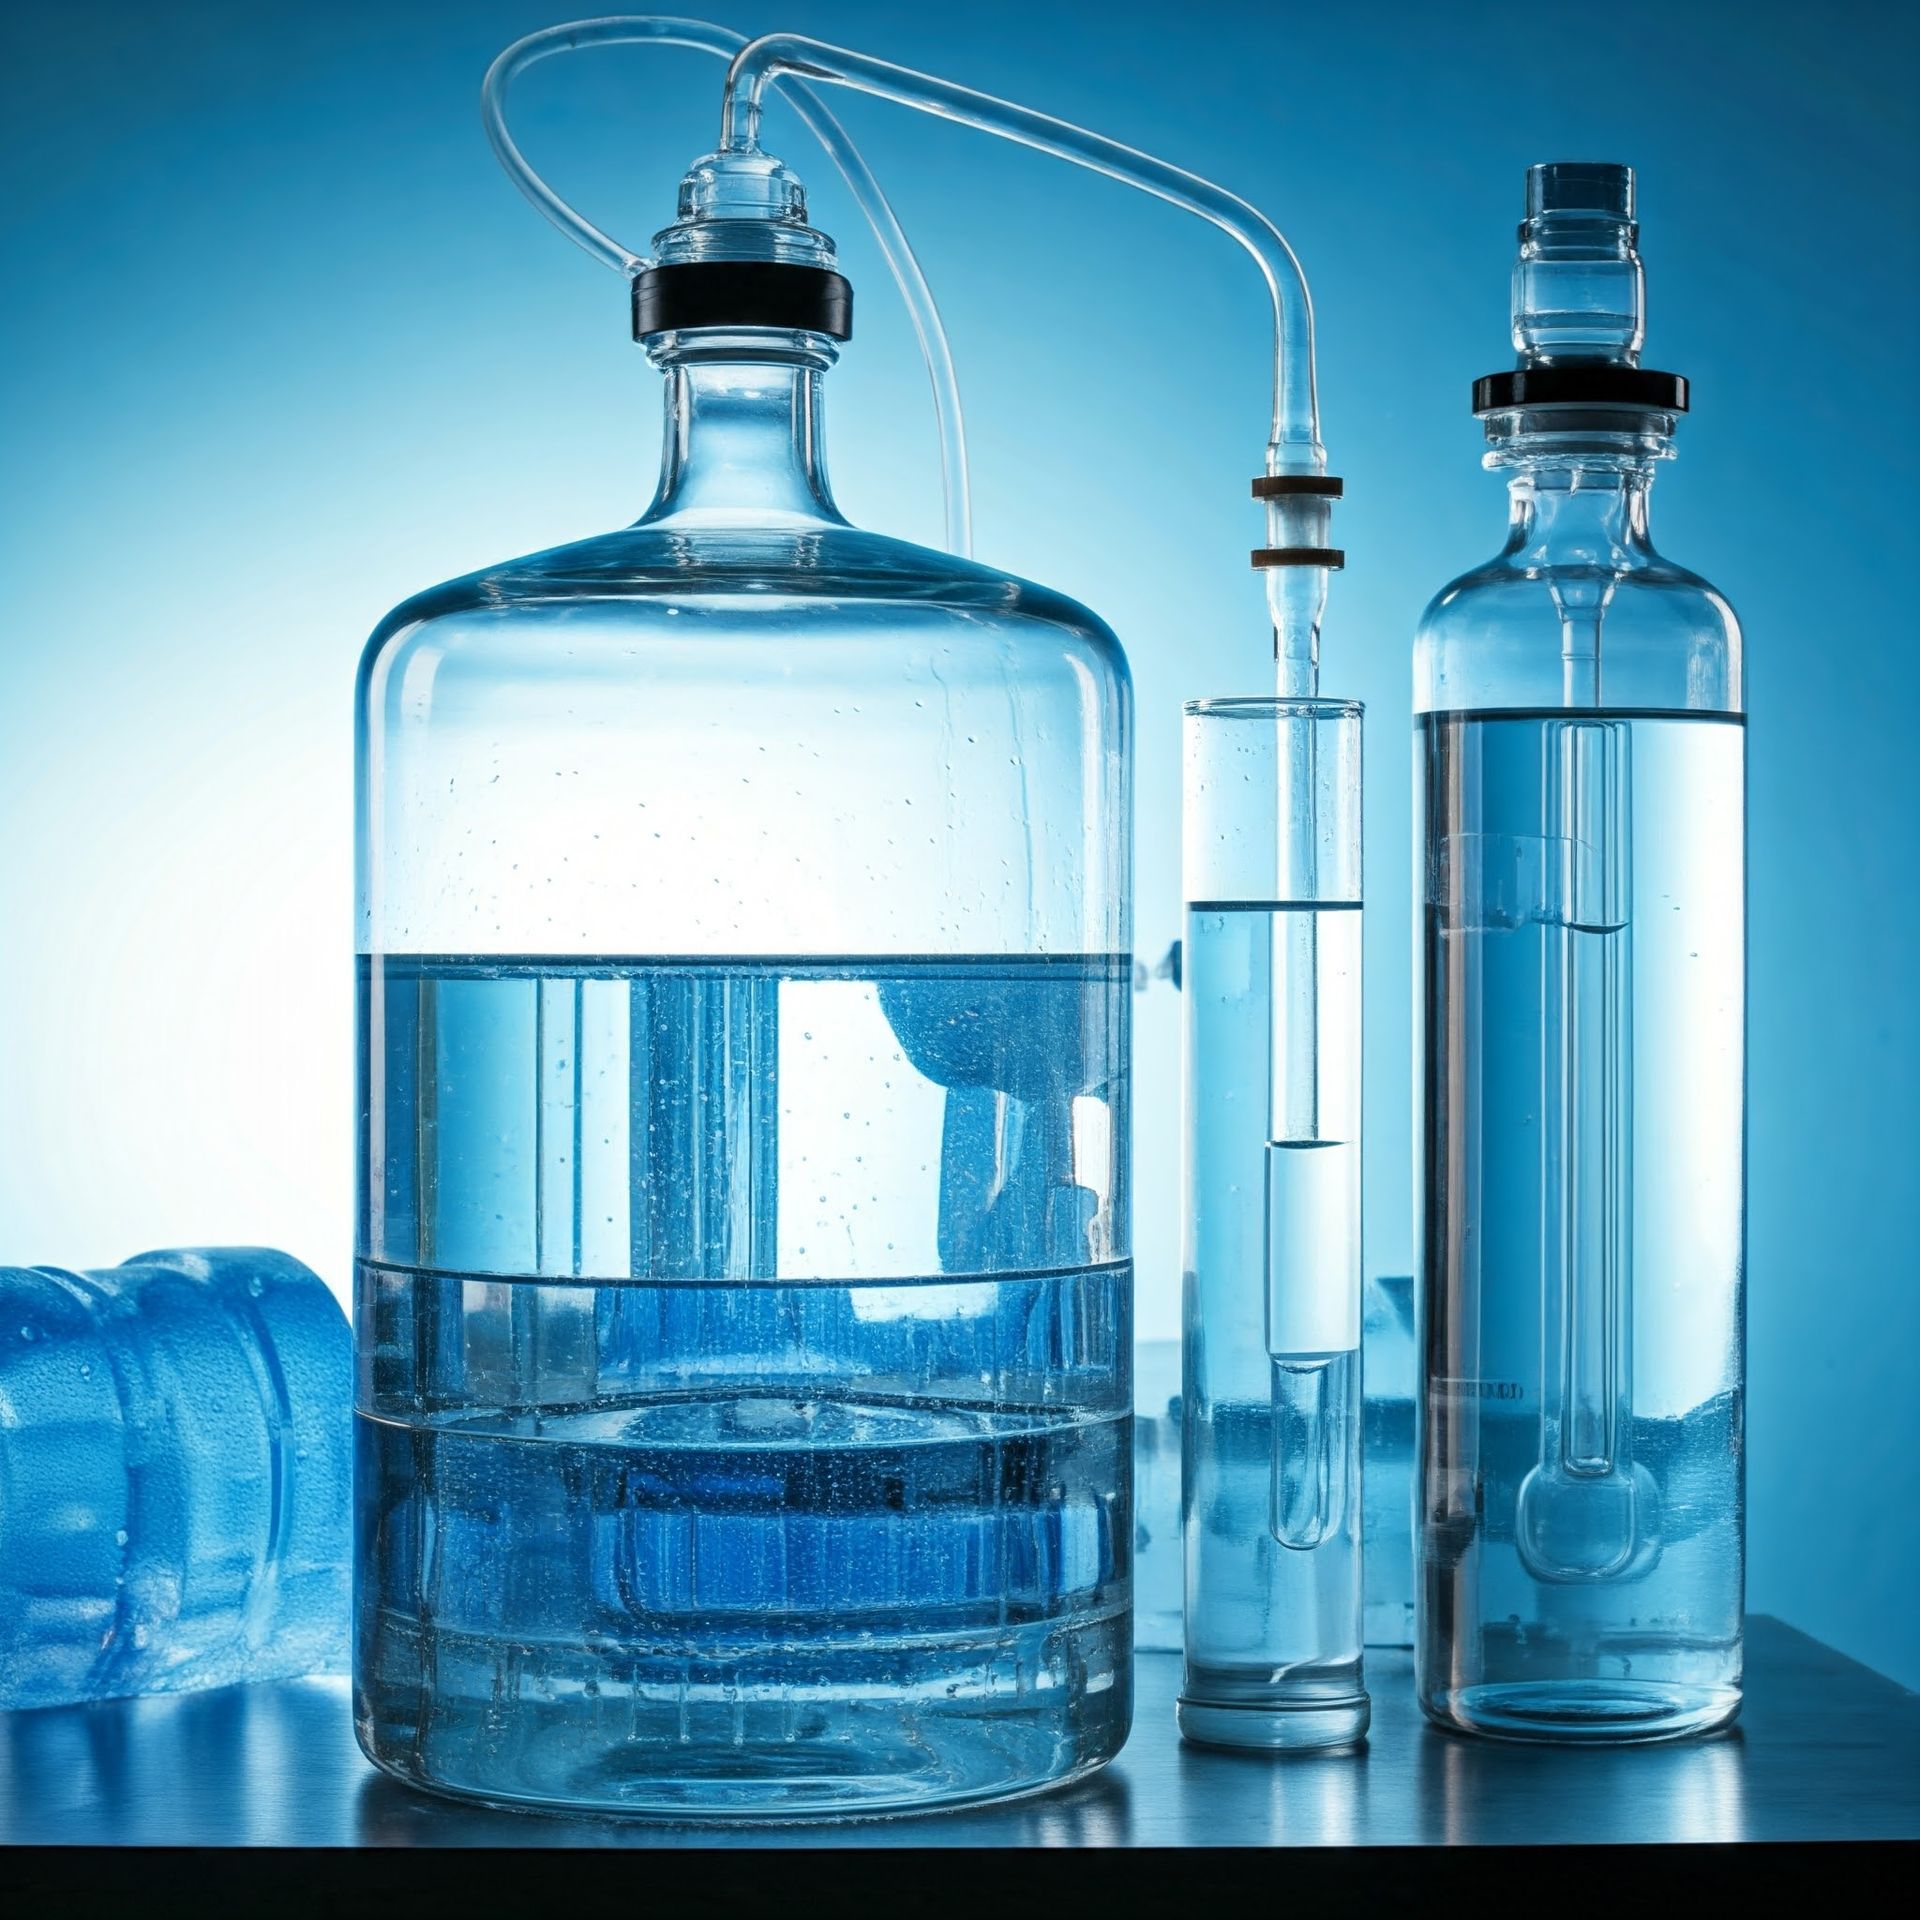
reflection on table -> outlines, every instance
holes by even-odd
[[[1413,1705],[1407,1654],[1369,1655],[1375,1724],[1364,1751],[1270,1759],[1182,1748],[1172,1730],[1180,1661],[1167,1653],[1138,1657],[1135,1732],[1117,1763],[1084,1783],[996,1808],[887,1821],[772,1827],[673,1826],[522,1814],[428,1798],[374,1771],[354,1745],[346,1680],[322,1679],[0,1716],[0,1843],[29,1844],[488,1846],[1214,1846],[1656,1842],[1920,1837],[1920,1697],[1764,1616],[1750,1622],[1748,1709],[1733,1733],[1705,1741],[1603,1751],[1533,1748],[1458,1739],[1423,1726]]]

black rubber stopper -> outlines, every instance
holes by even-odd
[[[1259,499],[1302,496],[1336,499],[1343,497],[1344,481],[1337,476],[1290,475],[1262,475],[1254,478],[1251,484],[1252,498]]]
[[[1526,407],[1591,405],[1664,412],[1686,412],[1689,405],[1689,384],[1684,376],[1651,369],[1596,363],[1508,370],[1484,376],[1473,383],[1473,412],[1480,415]]]
[[[663,332],[702,328],[769,328],[814,332],[843,342],[852,336],[852,289],[845,277],[830,269],[790,262],[742,260],[675,263],[646,268],[633,281],[633,334],[636,341]]]

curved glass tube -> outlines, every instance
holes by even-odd
[[[794,75],[851,87],[1009,139],[1128,184],[1205,219],[1239,242],[1260,269],[1272,302],[1275,327],[1274,407],[1265,470],[1271,475],[1322,475],[1327,465],[1319,431],[1311,298],[1298,259],[1277,226],[1249,202],[1196,174],[1054,116],[858,52],[790,33],[757,38],[735,56],[726,82],[720,143],[722,151],[754,151],[765,89],[777,77]],[[1282,692],[1310,695],[1317,687],[1317,637],[1328,585],[1325,567],[1286,567],[1269,573],[1269,601],[1275,625]],[[1285,495],[1268,502],[1270,546],[1324,546],[1327,502],[1311,495]]]
[[[925,274],[879,182],[838,120],[802,86],[787,89],[792,107],[841,174],[873,232],[907,308],[931,383],[940,439],[946,548],[964,557],[972,552],[970,490],[964,420],[950,345]],[[489,68],[482,85],[482,121],[491,149],[518,190],[561,232],[597,260],[630,277],[651,263],[587,220],[546,183],[525,158],[506,125],[506,91],[521,70],[550,55],[592,47],[638,43],[689,47],[730,59],[748,44],[746,36],[717,24],[676,16],[616,15],[561,24],[527,35],[503,51]]]
[[[722,151],[755,149],[765,88],[778,76],[791,75],[845,85],[1010,139],[1129,184],[1204,218],[1237,240],[1258,264],[1272,300],[1276,331],[1275,402],[1269,472],[1318,473],[1325,469],[1319,437],[1310,298],[1302,270],[1285,237],[1264,214],[1240,197],[1184,169],[1054,116],[864,54],[799,35],[773,33],[754,40],[735,56],[728,74],[720,140]]]

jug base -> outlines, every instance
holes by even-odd
[[[723,1698],[673,1683],[667,1671],[624,1687],[523,1693],[507,1711],[491,1688],[461,1686],[458,1663],[441,1636],[434,1694],[361,1682],[356,1703],[356,1730],[363,1752],[386,1773],[427,1791],[500,1807],[687,1821],[804,1821],[897,1815],[1002,1800],[1054,1787],[1106,1764],[1125,1742],[1132,1712],[1125,1612],[1074,1627],[1028,1630],[975,1671],[951,1663],[938,1686],[794,1686],[756,1699],[739,1687]],[[1022,1668],[1045,1684],[1013,1685]]]
[[[1427,1717],[1446,1730],[1505,1740],[1567,1744],[1622,1744],[1655,1742],[1704,1735],[1728,1726],[1738,1713],[1742,1698],[1738,1685],[1707,1686],[1611,1680],[1492,1683],[1451,1689],[1420,1700]]]
[[[828,1797],[809,1798],[796,1794],[789,1802],[768,1799],[767,1782],[742,1778],[738,1802],[702,1798],[688,1792],[684,1781],[662,1781],[658,1800],[585,1802],[471,1790],[418,1774],[368,1753],[362,1741],[362,1753],[383,1774],[408,1789],[442,1801],[535,1819],[589,1819],[637,1825],[659,1824],[677,1827],[802,1827],[854,1822],[903,1820],[1001,1805],[1061,1792],[1105,1768],[1115,1755],[1105,1752],[1082,1759],[1064,1772],[1020,1784],[998,1785],[952,1797],[899,1797],[889,1801],[876,1795],[836,1797],[847,1784],[844,1780],[827,1781]]]

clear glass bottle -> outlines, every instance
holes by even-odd
[[[410,1781],[479,1798],[673,1814],[800,1814],[904,1809],[1016,1793],[1099,1765],[1120,1747],[1130,1721],[1129,678],[1117,641],[1091,612],[1042,587],[847,525],[827,489],[820,390],[839,345],[831,251],[779,163],[753,153],[696,166],[636,298],[636,328],[667,381],[665,456],[656,498],[636,526],[440,586],[395,610],[369,642],[359,682],[361,1157],[356,1715],[368,1755]]]
[[[1642,281],[1628,168],[1565,163],[1532,169],[1513,292],[1518,369],[1478,383],[1491,467],[1508,475],[1512,520],[1502,553],[1443,589],[1424,615],[1415,650],[1421,1049],[1418,1693],[1427,1714],[1449,1727],[1511,1737],[1595,1741],[1669,1737],[1724,1725],[1740,1703],[1743,1583],[1744,734],[1739,627],[1724,597],[1652,547],[1648,490],[1687,397],[1684,380],[1641,367]]]

